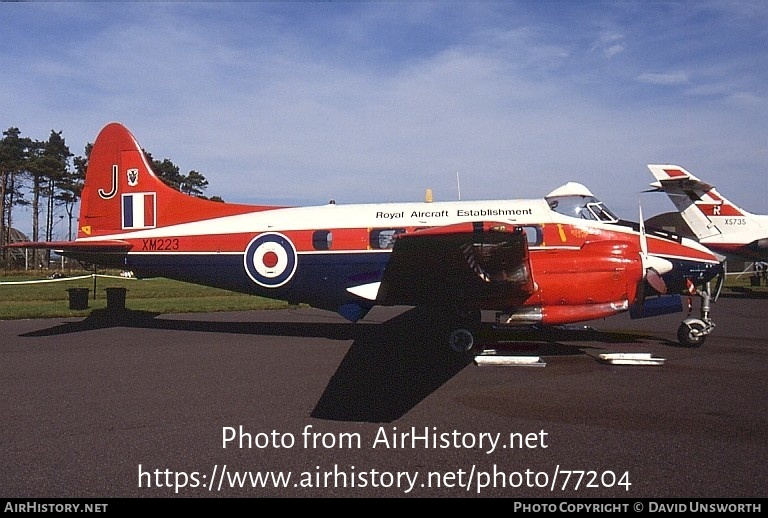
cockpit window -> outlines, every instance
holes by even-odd
[[[569,196],[558,196],[548,197],[547,200],[551,209],[557,212],[567,216],[590,220],[614,223],[619,219],[599,200],[592,196],[567,195]]]

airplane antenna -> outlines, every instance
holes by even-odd
[[[457,185],[458,197],[459,202],[461,199],[460,182],[459,177],[459,173],[457,170],[456,175]]]

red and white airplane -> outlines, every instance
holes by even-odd
[[[699,179],[683,168],[676,165],[647,165],[656,180],[650,185],[657,191],[665,192],[700,243],[720,254],[755,261],[768,261],[768,215],[753,214],[739,207],[718,193],[714,186]]]
[[[540,199],[328,205],[301,207],[259,206],[215,202],[185,195],[169,187],[153,174],[142,149],[130,132],[119,123],[110,123],[100,132],[92,148],[80,208],[77,240],[67,242],[19,243],[15,247],[46,248],[91,263],[132,270],[137,277],[164,277],[333,310],[355,322],[376,305],[419,306],[431,310],[424,313],[437,316],[435,330],[454,351],[476,353],[482,310],[495,310],[497,325],[560,325],[602,318],[628,311],[634,316],[649,316],[683,310],[681,295],[701,295],[701,318],[686,318],[677,335],[685,345],[700,345],[714,326],[709,317],[710,283],[723,269],[715,254],[695,241],[619,220],[582,185],[570,183]]]

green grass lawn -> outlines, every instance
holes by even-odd
[[[107,308],[107,288],[123,288],[127,290],[125,307],[129,309],[161,313],[173,313],[281,309],[291,307],[287,302],[274,300],[176,281],[158,278],[136,280],[118,277],[118,272],[99,272],[96,278],[96,290],[91,272],[69,272],[64,279],[51,280],[39,275],[7,275],[0,277],[0,320],[78,316],[87,316],[92,310]],[[88,288],[88,309],[69,309],[70,288]],[[88,276],[82,279],[72,279],[80,276]],[[27,283],[42,280],[47,282]]]

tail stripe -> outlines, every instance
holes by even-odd
[[[678,169],[664,169],[664,171],[670,178],[674,178],[687,177],[689,176],[682,171]]]
[[[123,216],[122,229],[140,229],[153,228],[156,226],[155,209],[156,193],[133,193],[131,194],[123,194],[122,199]]]

